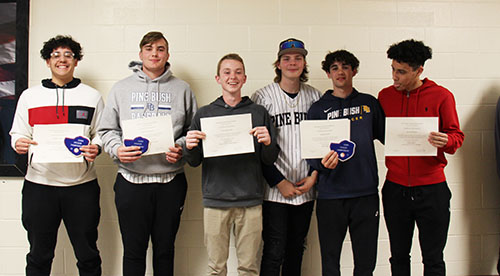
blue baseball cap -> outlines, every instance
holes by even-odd
[[[279,47],[278,58],[285,54],[292,52],[296,52],[301,54],[305,57],[308,53],[308,52],[305,48],[304,42],[294,38],[290,38],[283,41],[279,44]]]

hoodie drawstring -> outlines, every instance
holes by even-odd
[[[157,81],[157,106],[156,113],[158,117],[160,106],[159,106],[160,104],[160,93],[159,95],[160,91],[160,81]]]
[[[145,92],[148,93],[149,93],[149,81],[146,77],[145,81],[146,83],[146,87]],[[148,108],[148,104],[147,103],[144,107],[143,115],[146,114],[147,108]],[[148,95],[151,96],[151,94]]]
[[[402,191],[402,194],[403,198],[408,199],[409,199],[412,201],[413,201],[420,198],[422,195],[422,190],[417,187],[401,187]]]
[[[66,85],[65,85],[62,90],[62,106],[63,116],[64,118],[66,116],[65,111],[65,107],[64,109],[65,103],[65,89]]]
[[[156,81],[157,85],[157,92],[156,90],[157,97],[157,101],[156,114],[157,116],[159,115],[160,105],[159,107],[160,99],[160,81]],[[155,93],[155,91],[153,89],[150,93],[149,90],[149,82],[150,81],[146,80],[146,92],[148,92],[150,97],[149,98],[151,101],[153,93]],[[145,114],[147,110],[147,105],[144,109],[143,115],[144,114]],[[153,81],[151,82],[156,82],[154,81]],[[151,103],[153,103],[152,100]]]
[[[65,84],[62,88],[62,114],[64,118],[66,116],[65,113],[64,107],[65,103],[65,89],[66,85]],[[58,87],[56,87],[56,116],[58,120],[59,118],[59,114],[58,110],[59,104],[59,98]]]
[[[59,96],[58,89],[56,86],[56,116],[58,120],[59,118],[58,108],[59,102]]]

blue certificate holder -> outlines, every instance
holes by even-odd
[[[330,145],[330,149],[336,151],[338,155],[339,160],[343,162],[347,161],[348,160],[354,155],[356,146],[355,143],[347,140],[344,140],[339,143],[331,143]]]
[[[72,154],[76,156],[80,156],[82,153],[82,151],[80,149],[82,146],[89,145],[90,142],[88,138],[82,136],[78,136],[74,138],[65,138],[64,143],[67,148]]]
[[[148,150],[149,146],[149,140],[146,138],[142,137],[138,136],[140,137],[136,137],[133,139],[125,139],[124,142],[125,146],[129,147],[130,146],[139,146],[142,153],[143,154]]]

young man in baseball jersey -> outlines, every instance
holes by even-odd
[[[277,158],[279,151],[276,141],[275,131],[268,113],[265,108],[252,102],[249,98],[241,96],[241,88],[246,81],[245,68],[242,58],[236,54],[228,54],[221,58],[217,67],[216,81],[222,86],[222,95],[210,104],[201,108],[196,114],[186,138],[184,153],[188,163],[192,166],[199,166],[203,161],[202,172],[202,184],[204,211],[204,224],[205,240],[208,256],[208,266],[207,275],[227,275],[227,263],[231,228],[234,232],[239,275],[257,276],[259,271],[258,262],[258,255],[261,243],[262,225],[262,203],[264,191],[264,180],[262,174],[262,164],[271,165]],[[203,149],[204,140],[207,134],[201,131],[201,119],[218,116],[240,115],[238,114],[251,114],[252,128],[249,134],[255,136],[253,140],[255,151],[250,153],[205,158]]]
[[[78,63],[83,58],[81,45],[69,36],[57,36],[45,42],[40,52],[51,72],[53,78],[42,80],[41,84],[25,90],[19,99],[11,131],[12,146],[18,154],[27,154],[31,145],[38,145],[33,139],[35,125],[83,125],[84,136],[89,139],[89,145],[80,147],[85,162],[77,163],[43,163],[33,162],[36,153],[30,152],[28,169],[25,179],[22,194],[22,222],[28,233],[30,248],[27,258],[26,275],[50,275],[59,226],[63,220],[74,250],[80,275],[101,275],[101,261],[96,244],[98,235],[97,230],[100,217],[99,197],[100,191],[94,166],[94,160],[100,152],[100,140],[96,132],[104,105],[100,93],[94,89],[82,83],[80,79],[74,77],[74,71]]]
[[[99,129],[104,148],[119,166],[115,186],[115,200],[124,250],[123,263],[123,275],[144,275],[146,267],[146,254],[150,238],[152,242],[154,275],[174,275],[174,246],[187,189],[187,184],[183,169],[182,146],[185,142],[185,135],[197,108],[195,97],[187,83],[175,77],[168,62],[169,56],[167,39],[159,32],[149,32],[141,39],[139,56],[142,62],[131,62],[128,67],[133,71],[132,75],[116,83],[110,91]],[[168,113],[171,117],[175,146],[170,148],[169,152],[143,156],[139,146],[124,146],[121,121],[126,120],[160,116],[166,116]]]
[[[345,50],[339,50],[327,54],[322,64],[322,68],[332,82],[333,90],[326,91],[319,101],[313,104],[308,112],[307,119],[322,120],[348,119],[350,123],[350,142],[354,144],[352,151],[339,153],[332,150],[322,159],[313,159],[307,160],[311,167],[319,171],[319,178],[317,186],[318,192],[316,211],[322,263],[322,276],[340,276],[340,259],[342,246],[348,229],[350,234],[354,261],[354,276],[363,276],[372,275],[376,265],[379,221],[378,173],[374,145],[375,138],[384,143],[384,136],[385,116],[376,98],[371,95],[359,92],[353,87],[353,77],[358,73],[359,61],[353,54]]]
[[[463,144],[464,134],[460,128],[453,94],[445,88],[426,78],[420,79],[425,61],[432,57],[432,49],[420,41],[407,40],[391,45],[387,52],[388,58],[392,60],[392,76],[394,84],[380,91],[378,97],[387,117],[439,117],[439,131],[429,133],[428,142],[437,149],[437,156],[393,157],[385,157],[385,163],[388,170],[382,193],[385,219],[389,235],[391,250],[391,267],[392,275],[411,275],[410,254],[415,224],[417,225],[424,266],[424,275],[445,275],[445,267],[443,252],[446,242],[450,219],[450,204],[451,194],[445,178],[444,169],[447,163],[444,153],[453,154]]]
[[[266,188],[263,206],[263,236],[264,244],[260,276],[284,276],[301,275],[301,267],[306,235],[309,229],[312,212],[316,195],[313,187],[317,178],[317,170],[310,173],[306,160],[300,158],[300,134],[299,123],[304,119],[311,104],[319,99],[321,95],[319,91],[304,83],[308,80],[306,59],[307,51],[302,41],[290,37],[279,44],[278,58],[274,64],[276,75],[274,82],[256,91],[252,96],[252,100],[256,103],[264,106],[268,111],[277,130],[277,142],[281,150],[275,163],[270,166],[264,166],[264,176],[269,184]]]

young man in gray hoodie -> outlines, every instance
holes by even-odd
[[[183,171],[182,148],[185,142],[185,135],[197,108],[195,97],[188,84],[172,75],[168,61],[169,57],[167,39],[159,32],[149,32],[141,39],[139,56],[142,62],[131,62],[129,68],[133,71],[132,75],[116,83],[110,91],[99,129],[104,148],[119,166],[115,186],[115,200],[124,250],[123,263],[123,275],[145,275],[146,253],[150,236],[153,246],[153,267],[155,275],[173,275],[174,253],[174,244],[179,225],[187,188],[187,182]],[[167,115],[171,115],[175,145],[167,153],[142,156],[140,146],[125,146],[123,142],[121,121],[126,120]]]
[[[230,231],[234,230],[239,275],[252,275],[257,276],[259,272],[258,257],[261,242],[262,222],[262,207],[264,188],[264,179],[262,173],[262,164],[271,165],[277,159],[279,148],[276,143],[276,132],[272,124],[270,116],[264,107],[256,104],[247,97],[241,97],[241,89],[246,80],[245,70],[242,58],[236,54],[227,54],[218,62],[216,81],[222,86],[222,95],[210,104],[201,108],[196,114],[186,138],[184,152],[188,163],[192,166],[199,166],[203,161],[202,174],[202,184],[204,211],[204,222],[205,240],[208,256],[208,266],[207,275],[227,275],[227,267],[226,263],[229,251]],[[200,119],[218,116],[237,115],[239,114],[251,114],[252,128],[249,134],[255,136],[253,140],[255,151],[251,153],[204,158],[203,149],[203,141],[208,135],[201,131]]]

